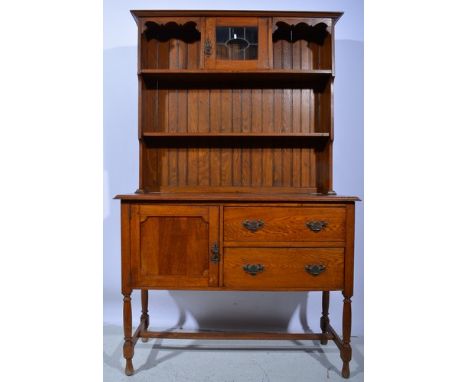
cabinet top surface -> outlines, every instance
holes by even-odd
[[[335,23],[343,14],[343,12],[329,11],[274,11],[252,10],[131,10],[131,13],[135,19],[143,17],[166,17],[189,16],[200,16],[239,17],[246,17],[250,16],[255,17],[296,17],[319,18],[331,18]]]
[[[140,193],[117,195],[115,199],[134,201],[212,201],[235,202],[247,202],[251,201],[256,202],[340,202],[353,202],[361,200],[357,197],[353,196],[325,195],[309,194],[270,194],[248,193],[237,193],[233,192],[229,193],[168,193],[152,192],[150,193]]]

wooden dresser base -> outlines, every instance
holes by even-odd
[[[343,363],[342,376],[348,379],[351,356],[350,336],[351,332],[351,298],[353,294],[354,222],[354,197],[339,197],[308,195],[268,195],[238,194],[234,196],[221,194],[207,196],[202,194],[147,194],[118,196],[122,201],[122,293],[124,297],[124,341],[123,351],[126,362],[126,375],[132,375],[134,371],[132,361],[135,344],[140,337],[144,342],[149,338],[276,340],[320,340],[322,345],[331,340],[338,346]],[[248,291],[283,291],[322,292],[322,314],[320,320],[321,333],[215,332],[157,332],[149,330],[148,290],[167,290]],[[330,325],[329,306],[330,291],[341,291],[344,297],[341,339]],[[131,294],[134,290],[141,290],[142,315],[137,330],[132,334]]]
[[[343,303],[343,336],[341,339],[329,322],[329,291],[322,291],[322,315],[320,319],[320,326],[323,333],[290,333],[268,332],[223,332],[219,331],[191,332],[186,332],[152,331],[148,330],[149,325],[148,302],[148,290],[142,288],[141,293],[141,300],[142,312],[139,325],[132,335],[132,317],[131,292],[124,294],[124,305],[123,312],[125,341],[123,347],[123,351],[126,361],[125,374],[129,376],[133,375],[134,371],[132,359],[134,354],[134,347],[140,337],[143,342],[147,342],[149,338],[170,339],[193,339],[224,340],[228,339],[235,340],[320,340],[322,345],[326,345],[328,340],[332,340],[340,350],[340,355],[343,362],[342,371],[342,377],[349,378],[350,374],[349,364],[352,356],[352,351],[350,343],[351,325],[351,296],[346,296],[343,291],[344,298]]]

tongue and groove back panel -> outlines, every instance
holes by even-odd
[[[261,187],[294,187],[315,189],[317,185],[316,172],[317,149],[321,149],[325,141],[290,134],[328,133],[330,122],[330,104],[323,101],[325,112],[315,112],[320,106],[320,100],[330,94],[316,94],[310,89],[173,89],[165,90],[147,89],[154,94],[144,100],[155,107],[145,107],[146,112],[143,117],[143,133],[178,133],[194,134],[187,137],[178,136],[172,140],[168,137],[149,137],[142,142],[147,166],[143,175],[146,181],[159,180],[161,187],[203,186],[224,187],[248,186]],[[260,133],[260,135],[246,138],[232,136],[210,137],[210,133],[234,133],[245,134]],[[261,136],[261,133],[271,133],[280,135],[275,137]],[[196,133],[207,133],[197,138]],[[157,182],[150,187],[157,187]]]
[[[326,89],[322,92],[317,92],[312,89],[270,88],[230,88],[192,89],[188,88],[172,89],[159,88],[155,83],[146,82],[143,86],[143,108],[144,112],[142,123],[143,133],[161,132],[174,133],[328,133],[330,128],[330,88]]]

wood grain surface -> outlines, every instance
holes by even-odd
[[[135,207],[131,219],[132,234],[131,277],[134,287],[143,285],[156,287],[171,286],[179,286],[206,287],[210,285],[218,286],[218,265],[210,262],[210,248],[218,239],[218,209],[214,207],[176,206],[147,206]]]
[[[274,243],[278,241],[285,242],[289,241],[300,242],[329,241],[344,242],[345,238],[345,224],[346,212],[345,208],[339,207],[306,207],[302,208],[292,207],[225,207],[224,212],[224,240],[233,242],[262,241]],[[261,228],[254,232],[247,229],[244,225],[245,220],[249,221],[262,220],[264,224]],[[319,232],[313,232],[305,224],[312,221],[324,221],[327,225]]]
[[[123,355],[126,361],[126,375],[134,374],[132,359],[138,338],[169,338],[316,339],[325,344],[332,339],[338,347],[343,362],[342,377],[349,378],[351,354],[351,299],[353,292],[354,257],[354,202],[360,199],[350,196],[336,196],[333,190],[333,140],[334,25],[342,14],[337,12],[221,11],[142,11],[131,11],[138,25],[138,95],[139,187],[136,193],[115,196],[121,200],[122,278],[124,333]],[[322,291],[321,333],[178,333],[149,331],[148,290]],[[258,27],[258,53],[245,60],[235,59],[227,46],[216,47],[216,30],[218,26]],[[342,326],[343,339],[339,337],[330,324],[329,312],[330,294],[334,290],[341,290],[344,298]],[[142,312],[139,325],[132,336],[132,289],[141,289]]]
[[[317,192],[326,193],[332,190],[331,171],[332,121],[331,116],[331,103],[333,59],[331,33],[321,44],[300,40],[293,43],[282,40],[273,43],[271,37],[276,22],[305,23],[325,22],[331,28],[332,20],[340,15],[329,14],[328,18],[302,18],[296,20],[290,17],[198,17],[181,14],[174,17],[147,15],[140,22],[140,106],[139,130],[141,143],[140,188],[147,192],[163,191],[176,192],[203,190],[207,192],[245,192],[247,188],[255,188],[265,193],[287,188],[294,192]],[[257,60],[221,60],[216,58],[216,48],[210,56],[203,53],[205,40],[216,41],[216,27],[221,25],[230,26],[258,26],[259,55]],[[143,34],[147,20],[164,25],[172,21],[180,25],[193,21],[200,32],[200,40],[188,43],[176,38],[160,41],[154,38],[149,39]]]
[[[278,287],[301,287],[313,290],[338,290],[343,287],[344,277],[344,250],[340,248],[330,248],[324,249],[316,248],[226,248],[224,254],[224,265],[223,274],[225,287],[249,287],[253,289],[260,286],[273,288]],[[260,264],[264,266],[264,270],[253,277],[242,269],[246,264]],[[317,276],[313,276],[306,272],[305,267],[312,264],[323,264],[327,269]]]

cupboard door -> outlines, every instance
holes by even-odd
[[[269,68],[269,58],[271,54],[271,39],[268,32],[269,26],[269,19],[265,18],[247,18],[239,17],[233,18],[222,17],[218,18],[206,18],[206,38],[204,45],[205,64],[207,69],[216,69],[249,70],[265,68]]]
[[[146,287],[176,289],[184,287],[199,287],[218,286],[218,262],[216,257],[219,246],[218,241],[219,234],[218,225],[218,207],[202,206],[132,205],[131,230],[131,274],[132,284],[136,287]]]

